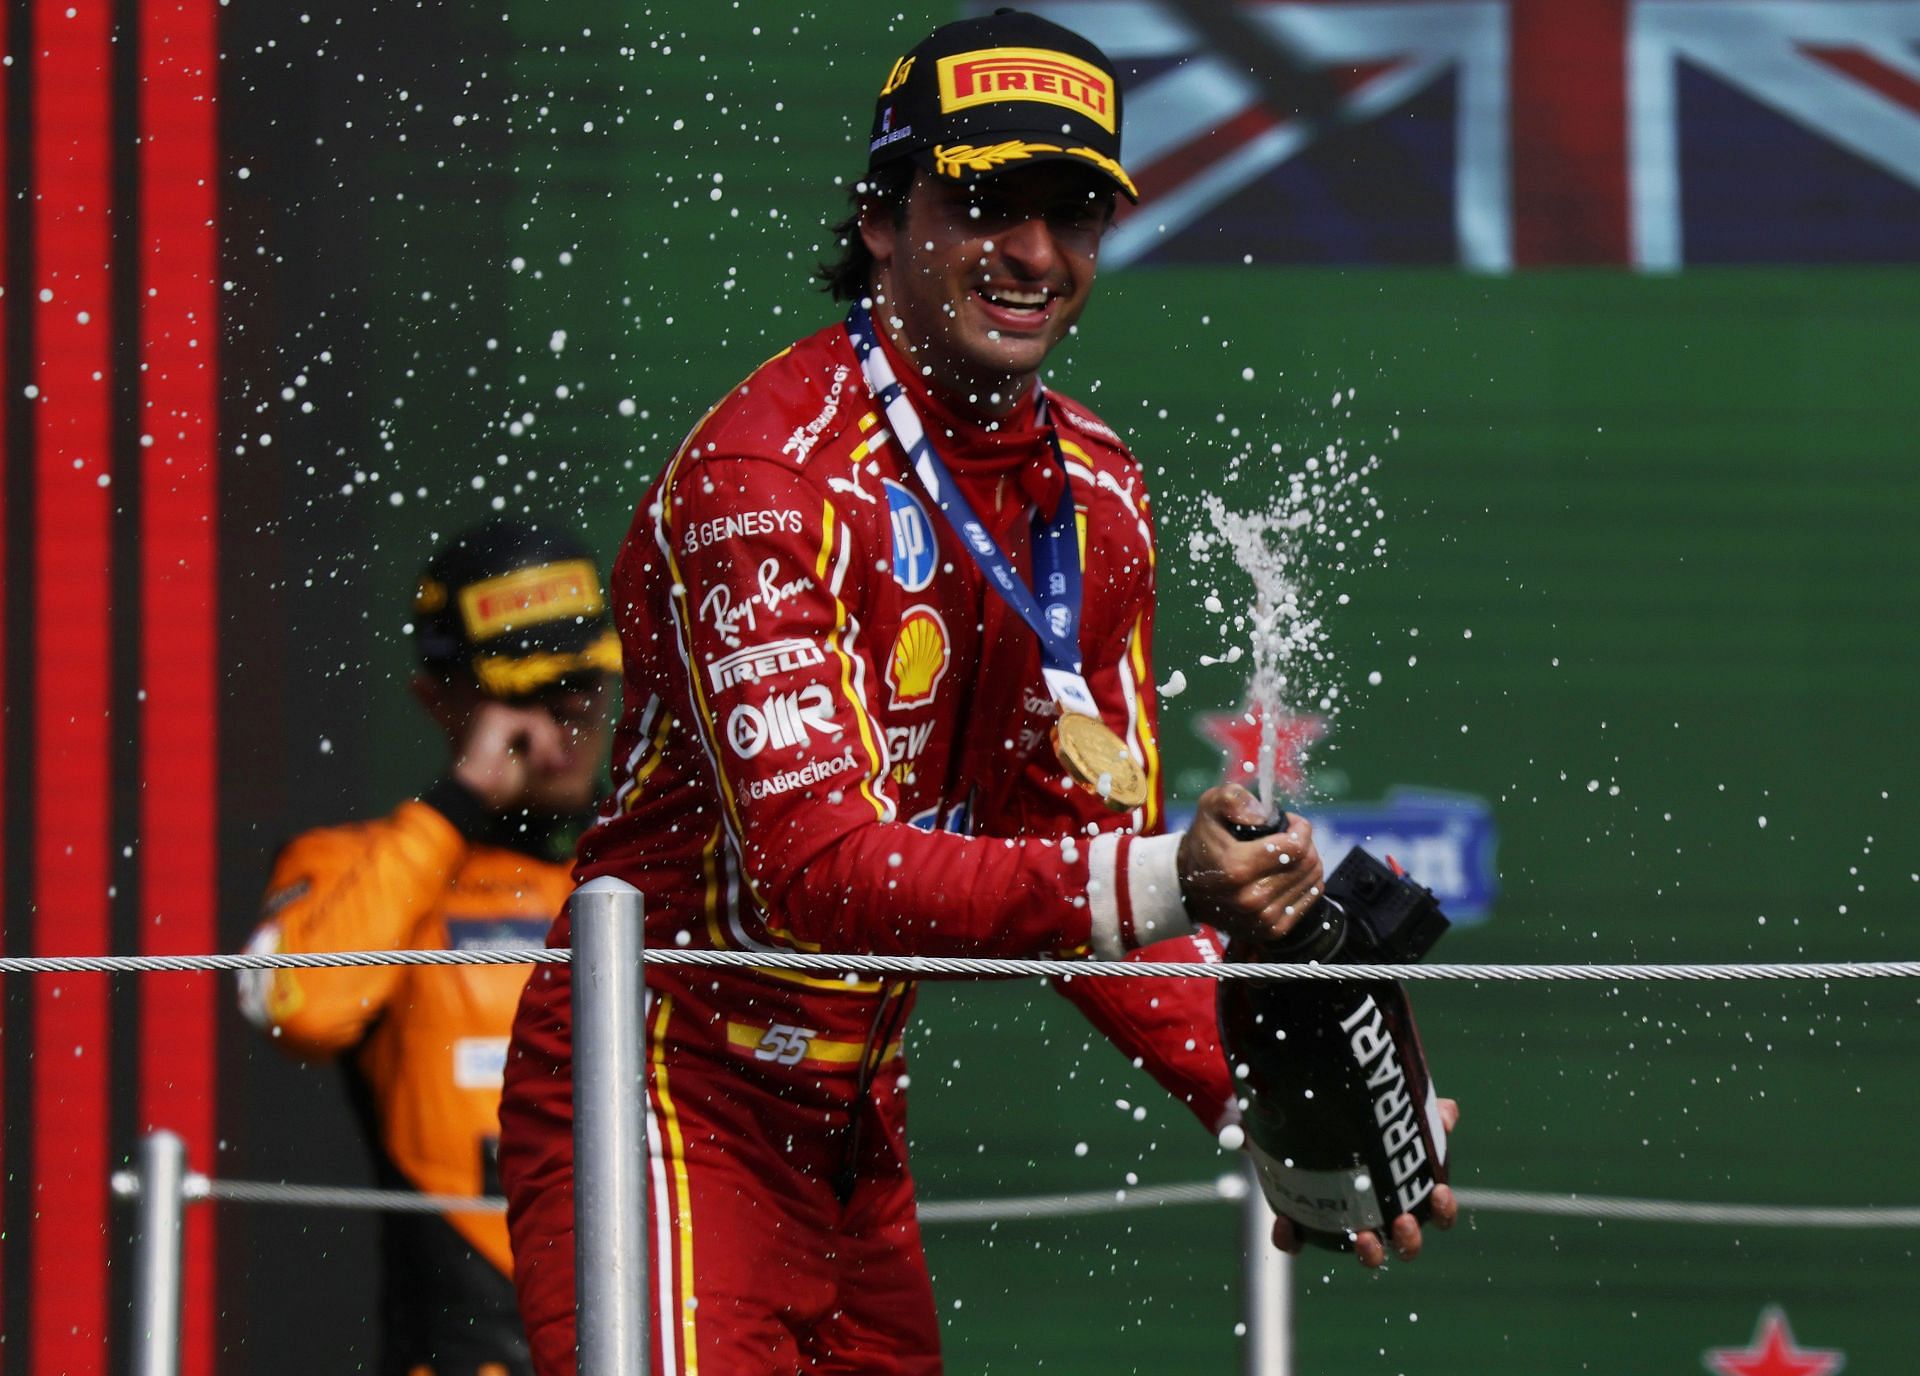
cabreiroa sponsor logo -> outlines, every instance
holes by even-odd
[[[764,779],[750,780],[745,789],[748,798],[758,800],[781,795],[857,769],[858,765],[852,750],[848,749],[839,756],[823,761],[811,761],[799,767],[781,772]]]

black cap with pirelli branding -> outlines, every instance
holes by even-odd
[[[416,587],[411,624],[423,666],[439,672],[465,667],[488,696],[510,701],[532,698],[571,679],[621,671],[619,644],[594,560],[572,534],[525,520],[497,518],[455,535],[434,552]]]
[[[1032,14],[1004,8],[991,15],[944,24],[892,65],[878,97],[869,146],[869,172],[906,157],[937,175],[964,182],[1034,161],[1070,161],[1097,168],[1131,200],[1138,200],[1136,188],[1121,163],[1121,93],[1113,65],[1098,47],[1070,30]]]

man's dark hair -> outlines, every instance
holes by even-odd
[[[840,248],[837,258],[819,264],[816,275],[821,285],[835,300],[851,302],[861,299],[869,290],[873,259],[859,232],[863,206],[870,201],[889,206],[897,226],[904,224],[914,165],[904,160],[885,164],[854,184],[848,195],[852,209],[847,216],[830,227]]]

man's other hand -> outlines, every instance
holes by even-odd
[[[1403,1214],[1394,1219],[1385,1237],[1377,1230],[1368,1230],[1353,1236],[1353,1249],[1362,1266],[1377,1269],[1386,1262],[1389,1247],[1400,1260],[1413,1261],[1420,1253],[1423,1239],[1422,1226],[1412,1214]],[[1458,1216],[1458,1201],[1448,1185],[1437,1185],[1432,1195],[1432,1224],[1443,1231],[1452,1228]],[[1302,1249],[1302,1240],[1294,1222],[1285,1216],[1276,1217],[1271,1239],[1278,1249],[1290,1255],[1297,1255]],[[1457,1100],[1442,1097],[1438,1102],[1444,1131],[1450,1135],[1460,1116]]]

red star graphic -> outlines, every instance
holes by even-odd
[[[1204,738],[1226,751],[1225,779],[1256,791],[1263,706],[1252,702],[1239,712],[1204,712],[1197,715],[1194,727]],[[1324,718],[1287,714],[1278,717],[1276,733],[1276,788],[1283,793],[1299,794],[1304,786],[1303,757],[1308,747],[1327,733]]]
[[[1846,1359],[1841,1351],[1804,1349],[1797,1345],[1783,1311],[1775,1305],[1764,1312],[1749,1347],[1743,1350],[1714,1348],[1703,1355],[1703,1364],[1717,1376],[1832,1376],[1843,1368]]]

